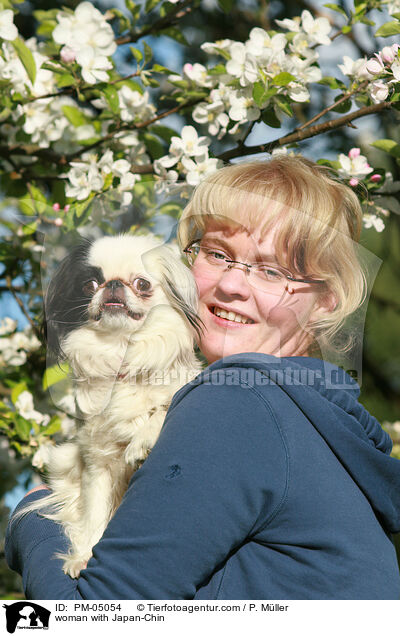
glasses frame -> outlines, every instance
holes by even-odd
[[[297,278],[288,270],[278,265],[273,265],[273,267],[282,273],[289,281],[294,282],[298,282],[310,284],[321,284],[325,283],[325,280],[321,279],[301,278]],[[235,260],[224,257],[223,259],[228,265],[228,270],[232,269],[235,264],[241,265],[246,268],[246,273],[249,274],[251,269],[256,265],[254,264],[250,264]],[[189,244],[183,251],[186,254],[192,254],[193,247],[197,246],[200,251],[201,247],[198,240],[196,240]]]

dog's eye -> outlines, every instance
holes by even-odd
[[[90,280],[85,283],[82,288],[83,293],[87,296],[92,296],[97,290],[99,286],[96,280]]]
[[[147,294],[151,289],[151,283],[147,280],[139,277],[133,280],[133,287],[138,293],[143,294]]]

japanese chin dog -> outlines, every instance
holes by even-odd
[[[79,421],[75,438],[52,448],[48,465],[48,483],[52,493],[23,510],[22,514],[33,509],[62,524],[71,545],[69,553],[62,555],[64,572],[75,578],[85,566],[111,517],[120,503],[131,476],[144,460],[158,438],[168,407],[175,392],[198,374],[201,367],[194,354],[194,332],[200,330],[200,321],[197,315],[197,290],[190,271],[180,260],[174,248],[149,235],[119,235],[86,242],[76,247],[64,258],[50,283],[45,299],[45,318],[47,345],[59,360],[67,361],[72,374]]]

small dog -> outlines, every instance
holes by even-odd
[[[194,331],[200,331],[200,321],[197,315],[197,290],[189,270],[179,259],[174,248],[163,244],[152,236],[121,235],[114,237],[106,237],[79,245],[63,260],[49,286],[45,301],[46,336],[49,349],[61,360],[67,360],[73,376],[77,409],[82,419],[75,437],[72,441],[53,447],[48,465],[50,495],[29,506],[29,510],[41,509],[45,516],[61,523],[71,543],[70,553],[58,556],[64,560],[63,571],[76,579],[89,559],[108,522],[120,503],[131,476],[144,460],[157,439],[172,397],[177,390],[200,372],[200,365],[195,356],[193,346]]]

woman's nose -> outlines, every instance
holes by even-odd
[[[251,287],[249,283],[249,277],[248,270],[245,265],[239,264],[233,264],[221,273],[216,285],[216,291],[221,291],[224,295],[232,297],[238,297],[242,299],[246,299],[250,297],[251,293]]]

